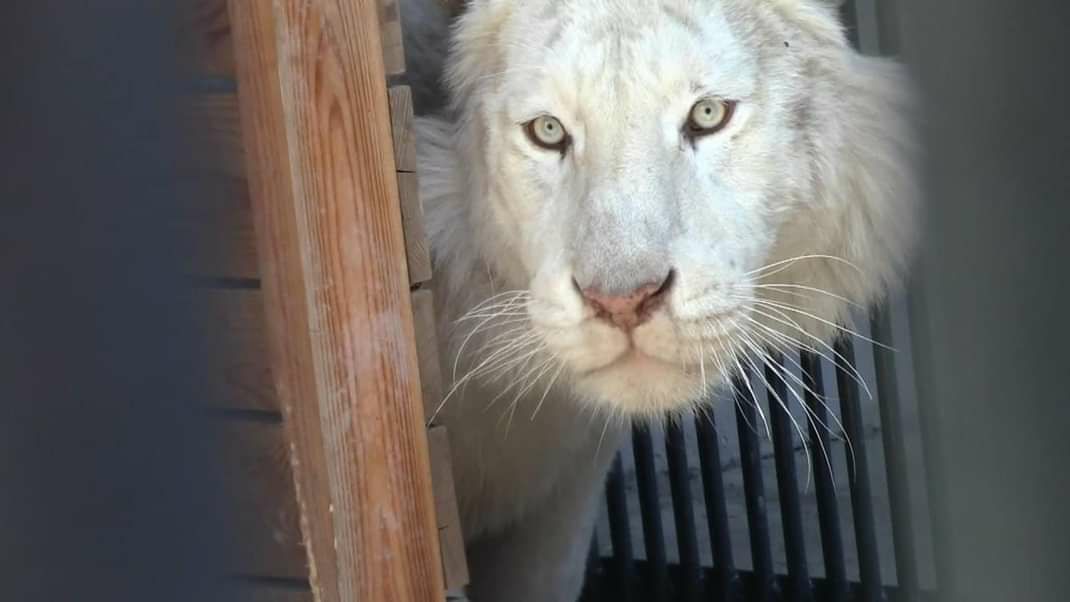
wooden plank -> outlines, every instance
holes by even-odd
[[[393,145],[396,168],[399,172],[416,172],[416,139],[413,127],[413,110],[411,89],[407,86],[400,85],[389,87],[389,97]]]
[[[383,62],[365,59],[380,52],[381,39],[377,22],[378,7],[370,0],[277,0],[273,3],[232,0],[229,5],[237,55],[241,112],[270,334],[272,369],[296,455],[295,477],[311,562],[311,585],[319,601],[401,600],[442,602],[444,593],[408,285],[398,188],[392,152]]]
[[[255,231],[248,187],[245,180],[210,173],[198,175],[202,182],[196,186],[196,197],[191,197],[185,207],[180,226],[195,244],[193,253],[189,259],[189,271],[196,276],[258,280],[261,275],[255,243]],[[432,268],[419,194],[417,174],[398,172],[397,185],[401,197],[406,258],[410,287],[429,281],[432,275]]]
[[[182,4],[182,19],[179,37],[181,54],[189,72],[202,77],[232,78],[235,71],[229,21],[226,4],[226,0],[194,0]]]
[[[429,281],[432,275],[432,268],[419,191],[417,174],[398,172],[397,177],[397,184],[399,191],[403,224],[409,282],[410,286]]]
[[[417,348],[426,421],[430,419],[444,394],[442,379],[440,357],[438,345],[432,291],[425,289],[412,292],[412,299]]]
[[[397,75],[405,72],[405,60],[400,9],[398,0],[377,0],[378,7],[379,29],[381,36],[381,44],[384,70],[386,75]]]
[[[239,575],[288,579],[308,579],[307,559],[299,524],[299,514],[288,449],[281,423],[233,418],[222,418],[217,421],[223,445],[222,475],[230,490],[228,515],[237,543],[236,556],[231,562],[230,573]]]
[[[177,225],[183,229],[182,234],[193,243],[187,265],[190,274],[207,278],[257,280],[260,274],[255,248],[255,237],[247,181],[206,171],[189,175],[190,187]]]
[[[213,353],[210,377],[211,408],[281,412],[269,366],[267,328],[265,321],[262,292],[256,289],[206,289],[199,291],[197,313],[203,317],[204,335]],[[429,289],[420,289],[411,293],[416,346],[421,384],[421,392],[427,419],[444,393],[432,295]]]
[[[241,556],[235,570],[242,574],[289,578],[307,576],[297,519],[297,507],[281,424],[229,422],[226,431],[228,458],[228,482],[234,483],[236,504],[233,514],[252,553]],[[252,410],[266,414],[278,409],[267,360],[267,343],[262,294],[259,290],[233,289],[206,289],[199,292],[198,314],[205,318],[206,334],[215,354],[212,360],[212,391],[217,392],[214,403],[226,410]],[[429,431],[433,485],[446,588],[455,589],[467,583],[467,571],[449,460],[449,447],[443,427],[435,427]],[[435,327],[433,297],[430,290],[424,289],[411,293],[425,415],[429,416],[442,394],[441,373]]]
[[[443,570],[446,587],[452,591],[461,588],[469,582],[469,575],[466,560],[463,535],[452,474],[451,453],[446,427],[432,427],[428,432],[431,455],[436,513],[442,552]]]
[[[238,602],[316,602],[310,589],[305,589],[298,583],[277,584],[270,582],[241,583],[235,596]]]
[[[198,292],[196,311],[203,320],[204,336],[211,347],[211,370],[209,374],[209,405],[213,408],[235,410],[251,410],[261,412],[281,412],[269,369],[267,327],[264,316],[263,295],[257,289],[205,289]]]
[[[237,95],[232,93],[202,94],[192,96],[185,107],[187,127],[198,152],[191,159],[197,169],[222,172],[228,176],[244,178],[246,162],[241,135]],[[392,148],[397,170],[404,172],[416,172],[415,133],[413,129],[413,111],[411,89],[407,86],[400,85],[388,88],[393,140]]]
[[[231,25],[227,7],[227,0],[195,0],[183,16],[183,26],[180,32],[180,47],[190,70],[197,75],[218,78],[234,78],[236,73]],[[400,18],[397,0],[381,0],[378,14],[383,32],[381,53],[386,75],[398,75],[405,71]]]
[[[216,94],[199,94],[188,97],[182,106],[185,132],[190,144],[190,152],[186,153],[187,167],[200,171],[219,173],[234,178],[245,178],[245,168],[246,162],[241,134],[237,95],[233,93],[220,93]]]
[[[197,243],[189,264],[192,273],[202,276],[257,279],[260,275],[255,246],[255,238],[245,170],[246,159],[242,141],[237,96],[233,94],[206,94],[192,97],[185,106],[186,130],[189,136],[190,152],[186,153],[187,169],[198,178],[195,194],[189,200],[183,226]],[[416,178],[413,173],[399,173],[399,184],[404,204],[405,232],[409,259],[410,285],[430,280],[430,264]],[[399,172],[416,172],[415,137],[412,128],[411,92],[404,86],[394,86],[389,93],[394,159]]]

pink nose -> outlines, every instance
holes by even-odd
[[[664,301],[675,277],[671,270],[664,281],[642,285],[626,295],[612,295],[604,294],[593,288],[581,288],[577,286],[587,303],[595,310],[598,317],[606,320],[623,330],[628,331],[649,320],[652,314]]]

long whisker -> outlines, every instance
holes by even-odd
[[[565,368],[565,363],[558,360],[559,367],[547,385],[530,419],[534,421],[536,416],[541,408],[551,390]]]
[[[490,317],[501,317],[503,318],[521,316],[527,314],[522,302],[513,302],[506,304],[496,304],[477,311],[473,310],[458,318],[452,324],[454,328],[458,328],[466,322],[484,319]]]
[[[490,317],[486,318],[475,327],[464,339],[455,353],[455,357],[452,369],[452,378],[456,381],[459,364],[463,355],[464,350],[471,338],[494,319],[494,315]]]
[[[742,407],[740,400],[745,396],[737,385],[736,379],[730,377],[731,372],[722,358],[714,350],[714,361],[722,375],[726,375],[726,379],[731,391],[733,403],[738,407]],[[758,431],[756,427],[745,414],[739,414],[744,420],[751,432],[757,433]],[[741,372],[740,377],[742,379],[746,378],[746,374]],[[733,352],[729,352],[729,358],[734,357]],[[736,363],[738,368],[738,361]]]
[[[529,383],[519,390],[513,400],[510,404],[509,417],[506,427],[505,436],[507,438],[517,408],[521,399],[529,390],[535,386],[538,382],[553,366],[555,358],[552,356],[541,364],[537,375],[531,378]]]
[[[786,283],[753,283],[749,284],[736,284],[733,288],[742,289],[755,289],[760,290],[765,289],[789,293],[795,290],[794,294],[802,296],[802,294],[796,291],[804,291],[824,295],[859,309],[864,309],[863,305],[838,294],[822,289],[805,285]]]
[[[612,410],[608,412],[607,411],[606,420],[601,432],[596,448],[593,461],[597,462],[598,457],[611,421],[615,420],[617,416],[615,411]]]
[[[504,291],[493,295],[485,299],[471,308],[468,312],[478,311],[495,301],[503,297],[510,296],[514,298],[522,297],[530,295],[529,291],[514,289],[515,290]]]
[[[745,358],[762,381],[768,394],[767,399],[771,396],[785,413],[795,429],[799,434],[807,454],[808,477],[807,482],[812,474],[812,465],[809,454],[809,449],[801,429],[787,404],[785,402],[777,392],[766,376],[764,371],[747,355]],[[758,357],[759,361],[763,364],[770,367],[770,371],[776,372],[772,368],[772,363],[767,353],[751,341],[745,338],[744,341]],[[770,407],[770,412],[774,411],[774,408]],[[789,391],[792,388],[786,387]]]
[[[837,262],[852,268],[862,274],[862,269],[852,262],[844,258],[836,256],[824,254],[809,254],[789,258],[777,261],[755,269],[745,273],[744,276],[753,276],[759,274],[766,276],[778,273],[800,261],[806,260],[819,259],[827,260]],[[776,268],[781,268],[771,272],[768,271]]]
[[[784,376],[785,373],[791,374],[784,366],[770,357],[768,353],[763,353],[763,361],[772,373],[781,380],[787,392],[794,396],[803,410],[807,420],[812,427],[817,428],[807,406],[801,396],[787,381]],[[767,391],[775,397],[785,413],[787,414],[800,438],[807,460],[807,476],[806,483],[808,488],[813,476],[813,469],[810,449],[806,437],[787,404],[781,398],[771,386]],[[828,453],[822,442],[819,442],[827,463],[828,461]],[[752,347],[759,347],[758,343],[748,336]],[[831,463],[828,463],[829,468],[831,472]]]
[[[751,311],[768,319],[786,326],[790,326],[802,334],[810,338],[820,345],[841,361],[842,365],[850,369],[849,373],[852,377],[864,390],[869,399],[873,399],[872,393],[862,376],[852,364],[837,351],[819,337],[813,335],[779,309],[774,307],[762,306],[780,315],[779,318],[752,305]],[[808,350],[815,350],[811,346],[799,345]],[[837,363],[830,358],[828,358],[831,362]]]
[[[503,397],[515,387],[522,386],[521,383],[526,382],[528,378],[546,364],[550,359],[545,360],[541,363],[537,363],[533,366],[524,371],[541,349],[536,348],[521,358],[514,362],[510,368],[501,372],[495,380],[497,380],[508,371],[515,371],[522,373],[511,381],[493,398],[486,405],[483,411],[487,411],[496,404],[497,401]]]
[[[742,355],[744,359],[750,361],[745,348],[739,348],[740,353],[735,354],[732,359],[739,371],[740,377],[750,394],[750,398],[756,409],[760,417],[765,428],[766,435],[769,440],[772,440],[771,429],[768,421],[760,404],[759,399],[752,387],[748,374],[739,361],[739,356]]]
[[[428,424],[432,424],[447,402],[460,388],[477,375],[486,370],[497,370],[502,362],[506,363],[510,362],[509,354],[538,342],[538,337],[534,332],[528,334],[496,350],[460,379],[455,379],[450,390],[439,403],[429,419]]]
[[[874,340],[851,329],[823,318],[792,305],[778,302],[767,299],[755,298],[752,303],[775,307],[802,315],[831,327],[841,332],[852,336],[878,347],[894,352],[896,351],[894,348]]]
[[[788,376],[799,383],[825,410],[835,424],[842,438],[846,443],[849,455],[853,459],[855,455],[852,441],[843,424],[837,414],[825,401],[827,396],[817,392],[791,372],[787,371]],[[790,345],[798,346],[798,341],[763,324],[745,315],[746,319],[767,332],[770,339],[777,338],[785,338],[790,341]],[[790,350],[787,355],[802,372],[802,366],[790,356],[795,351],[781,340],[780,344]],[[837,363],[823,354],[808,349],[808,351],[823,358],[833,364]],[[820,424],[830,433],[834,431],[824,422],[819,419]],[[754,334],[759,335],[756,331]]]

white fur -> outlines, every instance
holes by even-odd
[[[445,371],[461,379],[436,418],[450,429],[455,476],[473,576],[474,602],[575,600],[582,582],[583,562],[606,469],[629,419],[687,411],[734,369],[756,359],[750,344],[780,346],[791,337],[820,350],[848,318],[849,303],[874,304],[902,277],[913,244],[915,204],[909,86],[896,64],[852,52],[829,6],[813,0],[473,0],[454,27],[447,81],[451,99],[447,117],[418,120],[421,189],[435,265],[435,288]],[[591,315],[571,282],[620,293],[663,277],[671,267],[677,276],[665,307],[634,331],[633,340]],[[707,94],[738,101],[736,115],[724,130],[690,145],[680,132],[692,104]],[[553,114],[568,128],[574,143],[565,156],[531,145],[519,125],[540,114]],[[410,61],[432,60],[410,41]],[[479,306],[491,297],[505,304]]]

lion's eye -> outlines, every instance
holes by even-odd
[[[724,128],[731,119],[736,102],[714,98],[708,98],[699,101],[692,106],[685,129],[685,133],[692,138],[696,138],[714,133]]]
[[[568,133],[557,118],[547,115],[542,115],[524,124],[525,131],[532,142],[542,148],[564,152],[567,148],[570,141]]]

